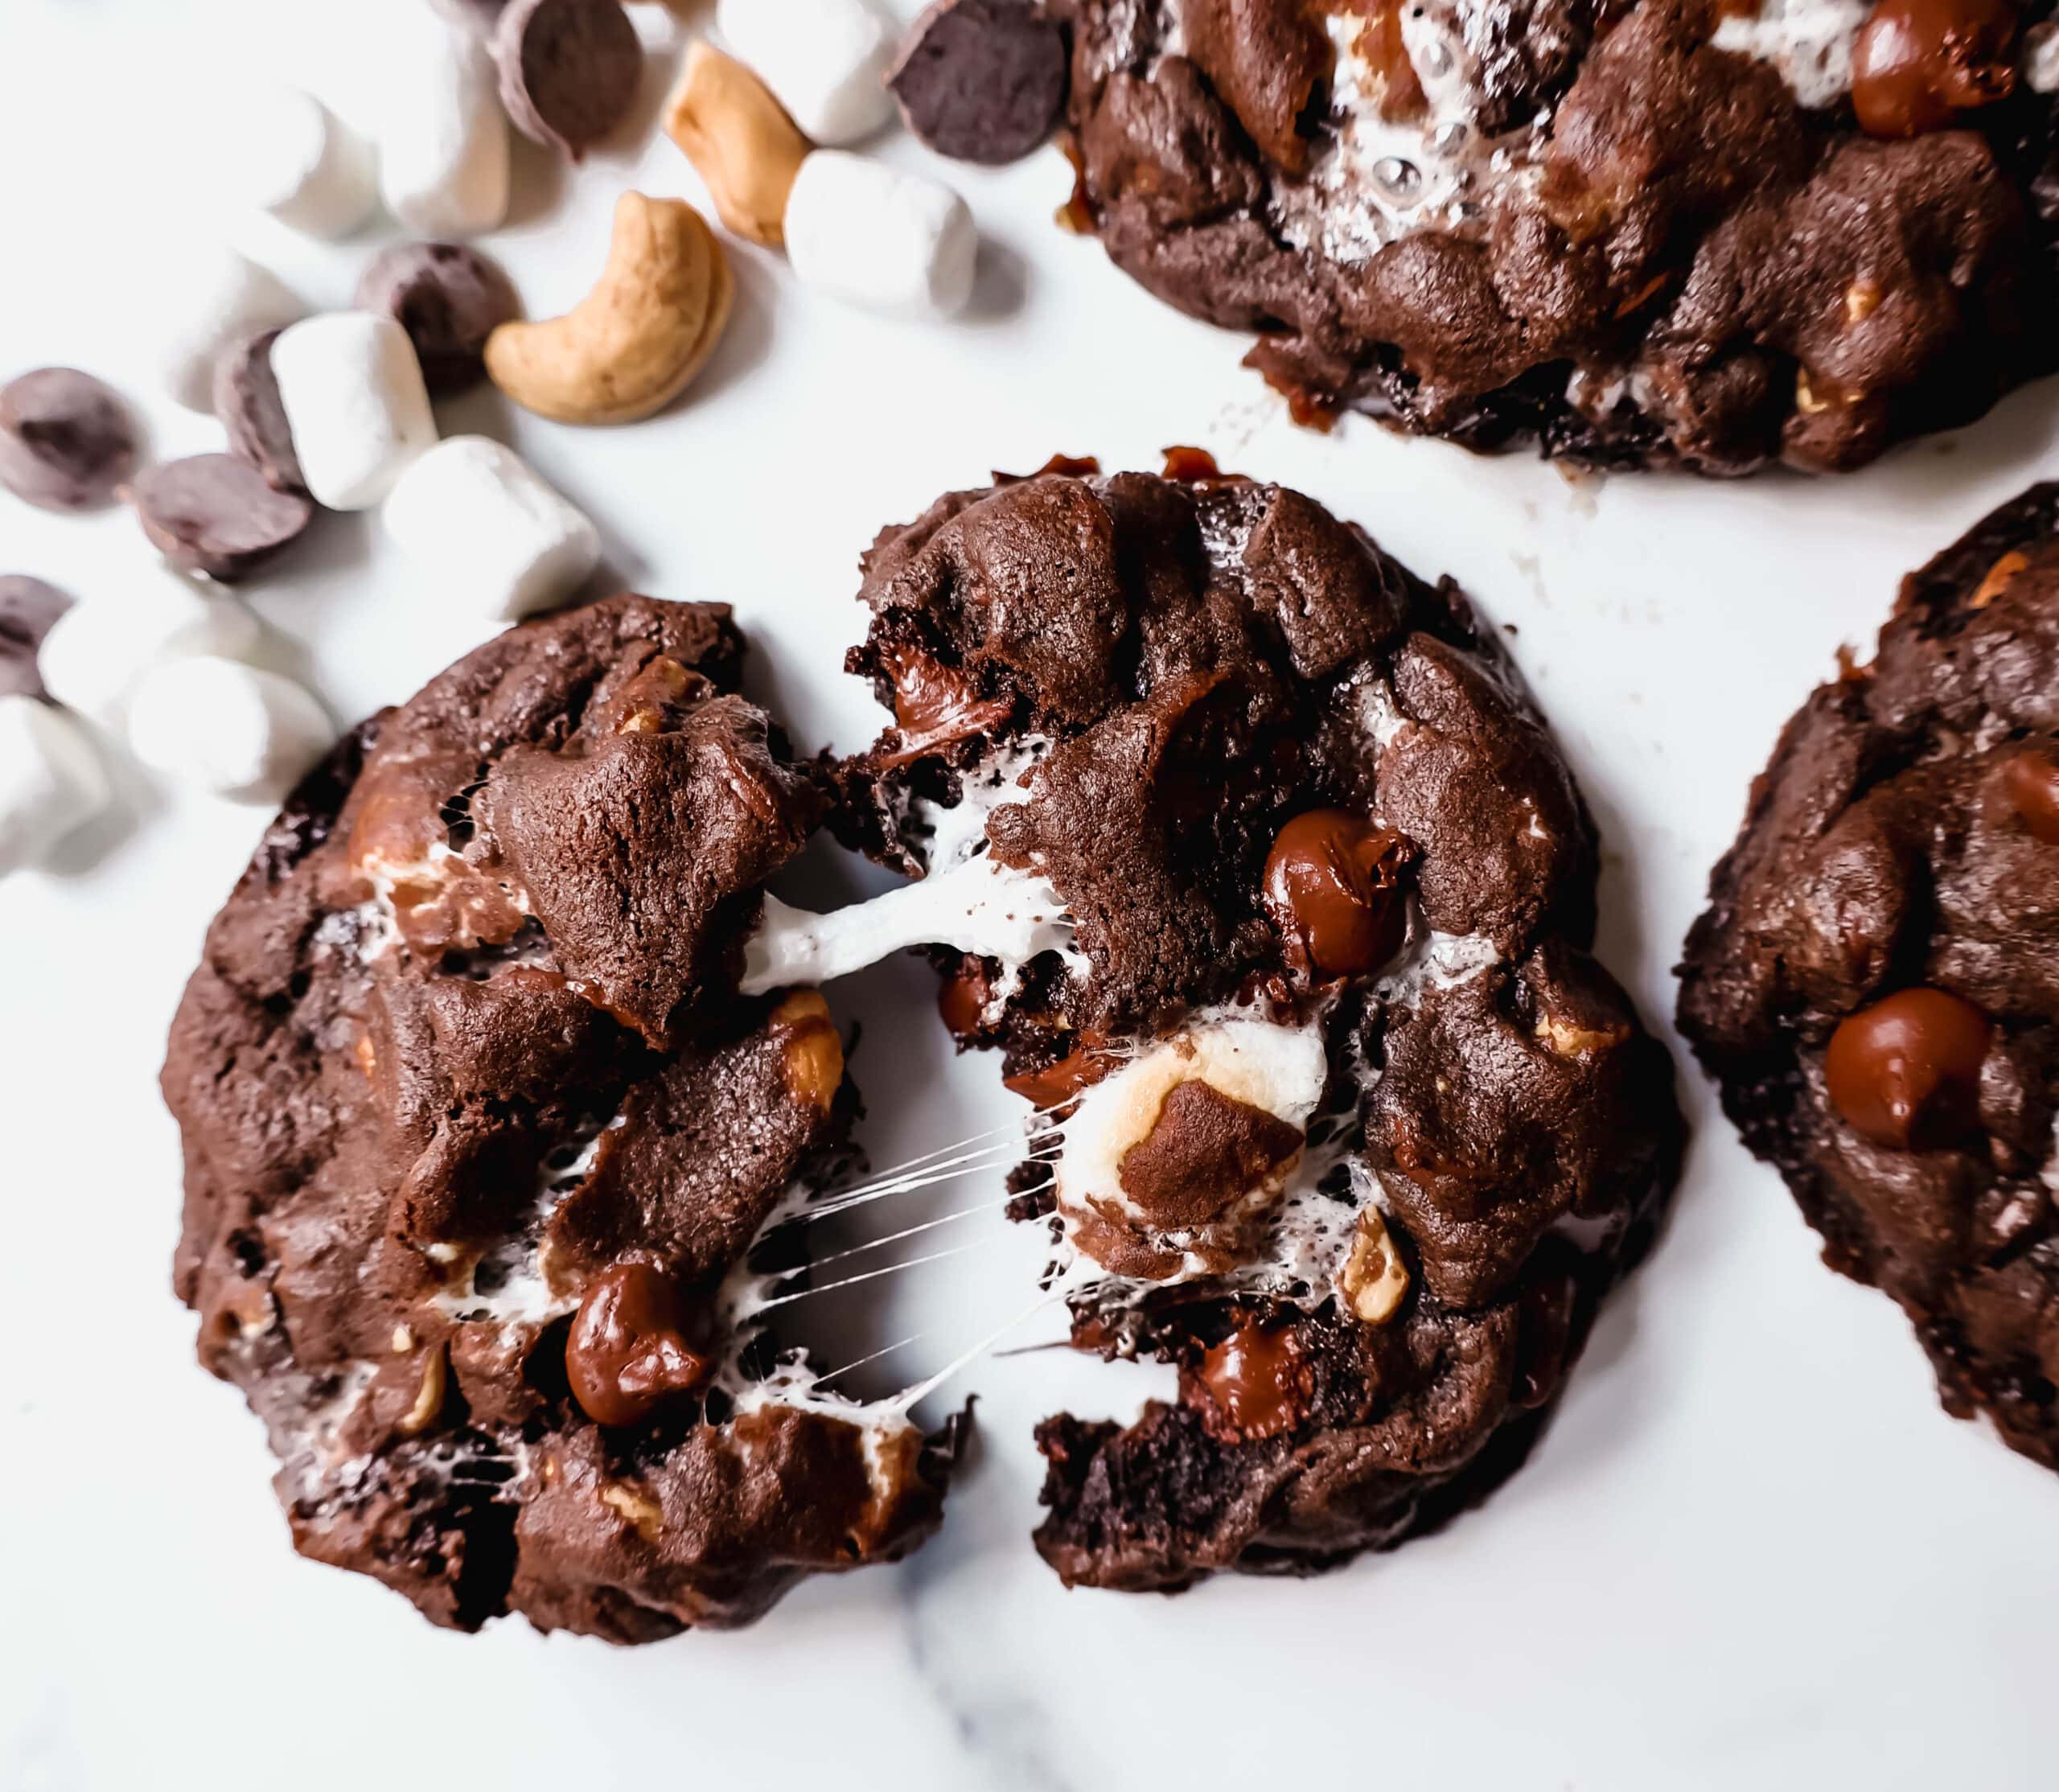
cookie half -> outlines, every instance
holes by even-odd
[[[799,850],[824,807],[816,778],[736,687],[743,644],[725,607],[621,597],[510,630],[347,738],[282,812],[215,923],[175,1021],[162,1083],[185,1139],[186,1203],[175,1286],[199,1314],[201,1360],[244,1391],[282,1462],[276,1488],[303,1554],[380,1578],[438,1622],[468,1630],[501,1613],[627,1642],[756,1617],[798,1576],[902,1556],[939,1521],[949,1437],[925,1438],[898,1408],[856,1406],[817,1387],[803,1358],[768,1355],[759,1326],[773,1282],[751,1266],[754,1248],[842,1151],[855,1100],[826,1005],[812,989],[742,1000],[735,988],[763,880]]]
[[[1216,1570],[1309,1571],[1402,1539],[1482,1494],[1519,1461],[1580,1349],[1602,1293],[1642,1249],[1674,1177],[1681,1134],[1668,1059],[1590,951],[1597,836],[1566,764],[1496,643],[1453,585],[1428,586],[1311,499],[1179,454],[1187,479],[1095,473],[1086,462],[943,498],[915,523],[884,532],[864,560],[870,631],[849,660],[895,716],[873,748],[840,767],[840,829],[917,882],[835,918],[832,954],[919,938],[935,949],[945,1021],[964,1043],[997,1049],[1010,1087],[1034,1106],[1017,1213],[1052,1229],[1051,1285],[1066,1293],[1079,1348],[1177,1362],[1180,1395],[1127,1427],[1054,1417],[1039,1432],[1048,1470],[1038,1548],[1068,1583],[1173,1589]],[[752,947],[746,984],[824,970],[821,927],[775,909]]]
[[[2059,486],[2041,485],[2000,508],[1906,582],[1872,661],[1820,686],[1785,728],[1686,945],[1679,1018],[1752,1150],[1779,1168],[1834,1268],[1887,1291],[1908,1313],[1934,1367],[1943,1404],[1955,1416],[1985,1412],[2012,1448],[2059,1468],[2059,1144],[2053,1130],[2059,1097]]]
[[[2059,61],[2049,26],[2005,0],[1391,0],[1326,8],[1292,0],[1075,0],[1070,113],[1080,180],[1069,216],[1143,285],[1191,314],[1263,336],[1249,360],[1309,416],[1350,408],[1480,449],[1535,440],[1544,453],[1613,467],[1667,464],[1732,475],[1777,460],[1811,471],[1854,467],[1897,438],[1972,419],[2006,391],[2053,367],[2050,178]]]

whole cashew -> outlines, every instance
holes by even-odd
[[[608,259],[599,280],[581,302],[564,316],[540,323],[510,322],[495,327],[485,346],[485,366],[494,384],[513,401],[539,414],[562,422],[597,425],[632,421],[660,410],[686,386],[706,360],[728,319],[734,282],[718,241],[698,214],[682,200],[653,199],[631,191],[618,200]]]
[[[701,175],[723,226],[750,240],[775,249],[783,245],[783,219],[795,175],[811,147],[764,84],[744,65],[699,39],[690,47],[680,80],[667,104],[664,128]]]

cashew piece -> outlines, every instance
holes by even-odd
[[[725,228],[750,240],[775,249],[783,245],[783,216],[794,179],[810,146],[767,87],[747,67],[701,39],[689,48],[682,76],[667,102],[664,130],[692,162],[708,188],[719,219]]]
[[[700,216],[682,200],[655,199],[630,191],[617,202],[608,261],[598,282],[572,311],[542,323],[510,322],[495,327],[485,345],[486,368],[493,383],[516,404],[557,421],[596,425],[630,421],[655,413],[685,387],[706,360],[728,319],[734,283],[720,245]]]

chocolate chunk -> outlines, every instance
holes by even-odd
[[[520,302],[512,282],[496,263],[469,245],[438,241],[393,245],[376,257],[360,281],[353,302],[357,308],[390,314],[403,326],[417,351],[429,392],[437,397],[452,396],[477,384],[485,376],[483,354],[486,340],[496,327],[520,316]]]
[[[914,27],[886,80],[909,129],[946,157],[985,165],[1004,165],[1031,152],[1048,138],[1063,104],[1066,84],[1065,39],[1060,26],[1029,0],[938,0]]]
[[[228,346],[216,361],[213,384],[213,411],[228,433],[229,452],[253,467],[273,490],[305,496],[306,489],[270,364],[270,348],[281,331],[272,330],[249,335]]]
[[[2015,86],[2014,49],[2018,10],[2010,0],[1878,0],[1854,44],[1851,92],[1855,113],[1868,134],[1881,138],[1910,138],[1959,123],[1961,113],[2005,99]]]
[[[630,1262],[616,1264],[602,1273],[586,1290],[572,1323],[565,1348],[566,1373],[573,1395],[584,1412],[598,1424],[619,1427],[639,1424],[668,1398],[695,1391],[705,1383],[717,1364],[712,1353],[688,1343],[692,1324],[679,1290],[670,1278],[647,1264]]]
[[[1273,843],[1263,873],[1265,903],[1289,949],[1290,958],[1324,976],[1362,975],[1386,964],[1399,948],[1406,930],[1406,910],[1397,878],[1403,844],[1400,836],[1345,811],[1323,809],[1307,812],[1286,824]]]
[[[0,387],[0,483],[19,498],[43,509],[63,512],[96,508],[110,502],[134,465],[138,450],[137,434],[126,409],[112,389],[90,375],[68,368],[47,368],[28,372]]]
[[[2050,749],[2032,747],[2022,750],[2009,758],[2004,766],[2004,785],[2009,800],[2029,834],[2046,844],[2059,844],[2059,754]]]
[[[1206,1081],[1192,1079],[1177,1084],[1166,1095],[1150,1131],[1124,1153],[1117,1169],[1121,1187],[1150,1224],[1163,1231],[1199,1227],[1221,1216],[1274,1174],[1301,1148],[1301,1131],[1263,1108],[1227,1095]]]
[[[502,100],[512,123],[527,138],[577,160],[624,121],[635,101],[644,55],[633,23],[618,0],[511,0],[499,14],[492,39]]]
[[[41,642],[57,619],[71,606],[72,599],[45,582],[24,574],[0,575],[0,696],[47,697],[36,661]]]
[[[1235,1442],[1260,1441],[1293,1430],[1305,1415],[1313,1391],[1313,1377],[1301,1348],[1299,1330],[1292,1325],[1272,1327],[1247,1321],[1205,1353],[1190,1379],[1203,1396],[1204,1408],[1210,1428]]]
[[[172,565],[228,583],[249,577],[304,532],[314,515],[314,504],[305,496],[273,488],[253,466],[228,454],[192,456],[154,466],[138,477],[127,490],[145,533]]]
[[[1876,1143],[1904,1150],[1955,1142],[1978,1127],[1979,1079],[1991,1031],[1987,1017],[1970,1003],[1940,989],[1918,987],[1900,991],[1843,1020],[1831,1036],[1823,1065],[1830,1099],[1842,1116],[1860,1133]]]

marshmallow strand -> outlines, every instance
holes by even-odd
[[[0,696],[0,877],[43,860],[57,844],[103,812],[112,794],[105,771],[87,734],[73,718],[30,696]]]
[[[275,803],[290,790],[332,744],[337,733],[327,714],[307,690],[280,675],[221,657],[203,656],[171,660],[152,668],[139,680],[129,707],[126,735],[140,761],[177,782],[236,799]]]
[[[459,436],[444,441],[408,466],[385,501],[381,516],[388,534],[409,558],[432,575],[439,590],[487,617],[512,620],[564,601],[582,584],[598,563],[601,545],[594,526],[586,516],[553,490],[512,450],[486,437]]]
[[[978,236],[970,211],[960,196],[941,183],[846,151],[819,150],[803,161],[787,203],[783,232],[790,261],[803,281],[849,303],[913,319],[942,318],[961,310],[972,296]]]
[[[303,479],[315,502],[337,510],[366,510],[380,503],[409,462],[436,443],[437,431],[418,357],[403,327],[391,316],[367,311],[348,311],[311,318],[282,332],[271,347],[271,366]]]
[[[870,0],[720,0],[716,23],[731,51],[763,80],[802,133],[817,143],[834,146],[853,143],[882,127],[894,109],[884,80],[895,53],[895,26]]]
[[[498,77],[489,52],[476,34],[446,23],[418,6],[397,14],[410,20],[395,48],[392,78],[377,142],[381,189],[388,210],[406,228],[427,236],[466,236],[494,228],[503,220],[508,204],[511,164],[508,128],[498,93]]]

